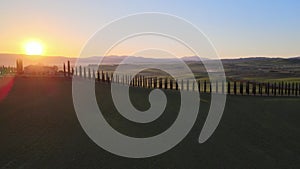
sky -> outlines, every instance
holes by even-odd
[[[126,0],[97,0],[93,1],[83,0],[66,0],[62,1],[44,0],[2,0],[0,4],[0,53],[12,53],[23,54],[25,43],[32,40],[41,42],[44,47],[44,55],[53,56],[66,56],[75,57],[80,55],[81,50],[92,35],[103,26],[118,18],[137,13],[144,12],[162,12],[178,16],[187,20],[199,28],[210,40],[214,45],[218,53],[221,58],[235,58],[253,56],[284,57],[300,56],[300,16],[299,12],[300,6],[300,1],[296,0],[208,0],[204,1],[200,0],[184,0],[180,1],[176,0]],[[120,49],[118,52],[112,54],[123,55],[129,54]],[[189,55],[189,53],[180,53],[180,55]]]

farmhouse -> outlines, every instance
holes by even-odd
[[[24,74],[33,75],[55,75],[58,71],[58,67],[56,66],[51,66],[35,65],[29,65],[24,68]]]

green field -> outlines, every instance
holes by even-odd
[[[300,168],[300,98],[284,97],[228,96],[224,114],[220,123],[212,137],[203,144],[198,144],[198,138],[207,114],[210,104],[210,96],[201,94],[201,106],[196,123],[186,138],[170,151],[154,157],[143,159],[132,159],[116,156],[100,148],[85,134],[78,121],[73,106],[71,88],[71,80],[55,78],[14,78],[12,88],[0,102],[0,168],[123,168],[228,168]],[[101,109],[108,122],[118,131],[130,136],[147,137],[158,134],[168,128],[176,118],[176,113],[180,102],[177,91],[166,91],[168,99],[167,109],[161,117],[155,121],[148,124],[137,124],[127,120],[117,113],[111,101],[109,84],[96,84],[97,101],[102,105]],[[146,110],[149,106],[147,99],[150,89],[134,88],[130,90],[132,102],[140,110]],[[8,82],[1,78],[0,88],[5,86]]]
[[[291,58],[287,59],[281,58],[269,58],[259,57],[257,58],[251,58],[229,59],[221,59],[222,63],[225,74],[228,81],[245,81],[270,82],[279,82],[283,81],[288,82],[300,82],[300,58]],[[194,61],[187,61],[186,63],[192,71],[196,78],[202,80],[208,80],[208,76],[207,71],[202,62]],[[188,72],[182,72],[178,63],[156,63],[156,64],[174,71],[179,73],[177,77],[186,77],[190,75]],[[149,69],[142,71],[141,75],[158,77],[166,76],[165,72],[160,71],[155,69]],[[145,67],[146,63],[142,64],[131,64],[125,65],[127,71],[129,72],[133,70],[139,70]],[[99,70],[109,71],[107,72],[114,71],[118,65],[101,65]],[[98,70],[98,66],[93,65],[95,66],[90,65],[92,69]],[[207,63],[214,63],[214,60],[208,60]],[[216,68],[216,70],[221,70],[220,68]]]

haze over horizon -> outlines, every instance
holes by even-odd
[[[298,10],[300,6],[300,2],[295,0],[262,1],[256,0],[247,2],[243,1],[160,1],[142,1],[132,0],[125,3],[119,0],[113,1],[36,1],[32,0],[24,1],[13,0],[9,1],[0,1],[2,15],[0,15],[1,25],[0,30],[1,32],[0,53],[14,53],[25,54],[24,45],[30,41],[39,41],[44,49],[43,56],[64,56],[75,57],[80,55],[80,52],[84,45],[95,32],[105,25],[118,18],[142,12],[161,12],[181,17],[192,23],[205,33],[214,45],[221,58],[235,58],[261,56],[266,57],[295,57],[300,55],[300,37],[299,28],[300,26]],[[132,41],[122,48],[115,51],[109,55],[131,55],[130,52],[135,50],[138,45],[143,46],[140,42],[144,39]],[[193,56],[193,54],[182,51],[175,44],[172,49],[177,49],[176,54],[180,56]],[[164,44],[158,41],[159,46]]]
[[[85,57],[78,56],[74,56],[56,55],[30,55],[19,53],[0,53],[0,56],[17,56],[35,59],[39,59],[55,57],[60,57],[76,59],[81,58],[103,57],[133,57],[149,59],[162,59],[185,58],[193,58],[198,57],[200,56],[192,55],[185,55],[177,57],[176,56],[172,56],[162,57],[153,56],[145,55],[147,56],[141,55],[107,55],[103,56],[97,55],[93,55]],[[241,56],[231,57],[219,58],[222,59],[238,59],[257,58],[280,58],[285,59],[300,58],[300,55],[290,56],[268,56],[258,55],[256,56]],[[205,57],[200,57],[203,59],[209,59],[211,58]]]
[[[15,66],[16,60],[22,58],[24,66],[33,65],[46,65],[51,66],[55,65],[58,66],[62,66],[62,64],[67,62],[68,59],[73,65],[78,58],[77,57],[55,56],[30,56],[23,54],[4,54],[0,53],[0,66]],[[108,64],[113,65],[118,64],[127,57],[129,57],[130,63],[135,64],[149,64],[153,63],[170,64],[178,62],[177,58],[173,57],[164,58],[160,57],[154,57],[132,56],[118,56],[109,56],[105,57],[105,61],[100,58],[103,56],[94,56],[82,58],[84,63],[84,65],[97,64],[102,60],[102,64]],[[254,59],[266,60],[265,57],[270,61],[281,59],[291,60],[299,62],[300,60],[300,56],[290,57],[292,58],[272,57],[266,57],[260,56],[262,57],[254,57],[232,58],[223,58],[222,61],[229,61],[233,62],[244,61],[246,59],[250,61]],[[196,56],[184,56],[180,58],[184,61],[192,62],[194,61],[199,62],[199,58]],[[200,59],[207,60],[212,60],[208,58],[203,57]]]

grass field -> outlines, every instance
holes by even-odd
[[[265,58],[261,57],[259,58],[252,58],[230,59],[223,59],[222,62],[225,73],[228,80],[233,81],[238,80],[246,81],[269,82],[279,82],[283,81],[290,82],[300,82],[300,58],[292,58],[288,59],[280,58]],[[188,61],[186,63],[193,72],[196,78],[200,80],[208,80],[208,76],[207,71],[204,66],[202,62]],[[178,77],[185,77],[190,76],[189,72],[182,72],[178,63],[168,63],[170,64],[162,63],[155,63],[162,67],[168,68],[170,70],[175,70],[172,72],[178,72]],[[167,76],[164,72],[153,69],[149,69],[142,71],[141,75],[148,76]],[[129,64],[125,66],[127,71],[139,70],[146,65],[140,64]],[[99,69],[110,72],[115,70],[118,65],[116,64],[114,65],[101,65]],[[99,67],[94,65],[90,68],[97,70]],[[208,60],[207,63],[214,63],[214,60]],[[217,67],[216,70],[221,71]]]
[[[210,96],[201,94],[201,106],[196,124],[186,138],[170,151],[154,157],[143,159],[132,159],[116,156],[100,148],[85,134],[78,121],[72,104],[71,81],[67,79],[43,78],[14,78],[13,80],[1,79],[0,87],[6,86],[8,81],[12,83],[12,87],[0,102],[0,168],[106,168],[217,168],[300,168],[300,98],[294,98],[286,97],[282,98],[242,96],[228,96],[225,111],[222,119],[217,129],[211,138],[203,144],[198,144],[198,138],[210,105]],[[179,100],[177,91],[167,91],[168,102],[167,109],[161,117],[152,123],[140,125],[131,122],[118,115],[110,100],[109,86],[105,84],[97,84],[96,90],[98,102],[102,105],[101,109],[107,120],[115,129],[122,133],[133,136],[140,137],[155,135],[167,129],[176,118],[176,112]],[[136,107],[141,110],[147,109],[150,105],[145,98],[150,90],[137,88],[131,90],[131,98]]]

